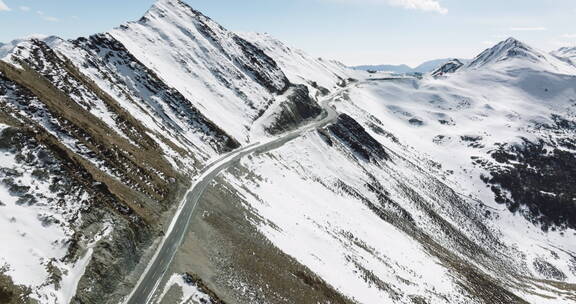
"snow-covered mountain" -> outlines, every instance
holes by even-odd
[[[399,65],[365,65],[353,66],[352,68],[356,70],[369,71],[378,71],[387,72],[400,73],[404,74],[405,73],[409,73],[413,72],[413,68],[405,64],[401,64]]]
[[[245,141],[247,128],[269,104],[275,93],[284,93],[288,87],[288,81],[275,62],[250,43],[225,29],[200,13],[189,8],[186,4],[176,1],[158,1],[139,21],[126,24],[112,31],[110,35],[125,46],[128,51],[137,59],[152,70],[170,86],[178,90],[200,110],[212,113],[211,120],[235,137]],[[221,96],[216,101],[212,98],[216,95]]]
[[[564,47],[552,52],[551,54],[557,57],[564,59],[569,59],[572,64],[576,64],[576,47]]]
[[[343,116],[335,125],[311,134],[266,155],[243,161],[237,172],[231,172],[218,183],[229,184],[241,194],[236,197],[253,208],[245,216],[254,218],[259,230],[279,248],[325,280],[321,288],[336,289],[348,299],[331,299],[336,302],[383,303],[406,303],[422,301],[432,303],[552,303],[573,301],[574,263],[573,189],[565,183],[575,174],[570,164],[574,156],[575,71],[558,63],[554,68],[546,61],[534,61],[532,56],[490,58],[487,54],[501,54],[503,44],[499,44],[476,58],[469,67],[441,79],[394,78],[360,82],[341,91],[333,104]],[[290,287],[298,284],[280,274],[268,274],[265,269],[257,273],[270,281],[280,280]],[[262,259],[272,250],[260,245],[255,258]],[[307,294],[298,297],[291,293],[270,296],[292,296],[298,302],[314,296]],[[212,215],[211,221],[226,221],[237,217]],[[214,198],[224,194],[217,186],[209,191]],[[204,241],[215,248],[213,254],[227,247]],[[511,56],[515,51],[512,46],[505,51]],[[186,246],[190,250],[198,247],[191,242]],[[256,281],[257,275],[243,273]],[[253,249],[235,242],[240,248]],[[542,53],[522,44],[532,52]],[[257,292],[251,300],[260,299]],[[377,152],[382,145],[384,154]]]
[[[301,50],[287,46],[280,41],[272,37],[268,34],[254,33],[242,33],[239,35],[254,44],[276,61],[281,69],[292,83],[303,84],[308,86],[310,90],[318,90],[325,93],[338,87],[344,87],[351,77],[361,77],[362,72],[356,72],[352,71],[343,64],[339,62],[320,58],[313,58]]]
[[[432,77],[439,77],[444,76],[447,74],[454,73],[464,66],[464,63],[457,59],[453,59],[444,64],[431,72]]]
[[[452,58],[448,58],[444,59],[438,59],[427,61],[413,68],[407,65],[366,65],[351,67],[356,70],[371,71],[381,71],[399,73],[403,74],[412,73],[423,73],[421,74],[429,73],[434,71],[440,67],[453,60]],[[470,60],[464,59],[456,59],[462,62],[466,63]]]
[[[452,58],[442,58],[444,59],[439,59],[427,61],[414,68],[415,73],[416,72],[423,73],[428,73],[449,62],[453,60]],[[466,62],[470,60],[464,59],[456,59],[462,62]]]
[[[576,303],[576,190],[570,181],[576,178],[576,68],[567,59],[569,52],[547,54],[511,38],[483,52],[469,63],[452,60],[421,79],[406,77],[371,78],[366,72],[350,69],[337,62],[313,57],[266,34],[233,33],[179,0],[158,0],[142,19],[122,25],[110,32],[69,40],[52,37],[37,37],[0,45],[0,228],[0,303],[123,303],[155,259],[171,259],[171,255],[155,257],[156,248],[169,230],[172,217],[181,214],[181,199],[199,198],[181,247],[173,247],[174,259],[151,295],[152,303]],[[231,152],[264,143],[272,148],[240,155],[240,161],[210,164]],[[203,181],[201,192],[185,193],[189,186]],[[211,180],[202,180],[216,166],[223,171]],[[316,123],[336,111],[338,116],[326,124]]]
[[[484,51],[469,63],[466,66],[467,69],[477,69],[489,65],[497,64],[504,68],[522,68],[528,65],[534,70],[542,69],[550,72],[569,73],[573,73],[573,67],[568,65],[563,61],[543,51],[538,50],[514,38],[508,38],[495,46]]]

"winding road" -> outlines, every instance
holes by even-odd
[[[325,98],[321,103],[323,110],[322,115],[314,121],[294,131],[289,132],[264,142],[258,142],[231,152],[210,163],[202,172],[184,196],[175,215],[158,248],[132,292],[124,302],[126,304],[150,304],[161,282],[169,268],[175,256],[178,249],[181,245],[188,230],[194,212],[206,188],[213,179],[219,174],[247,155],[254,153],[264,153],[275,149],[299,137],[306,132],[314,129],[321,128],[335,121],[339,115],[329,104],[345,89],[341,89]]]

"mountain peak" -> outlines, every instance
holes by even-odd
[[[434,77],[441,77],[446,75],[447,74],[453,73],[457,71],[464,66],[464,64],[461,60],[457,59],[452,59],[432,72],[431,75]]]
[[[508,37],[507,39],[501,42],[502,43],[506,44],[510,44],[519,45],[524,44],[524,43],[517,39],[513,37]]]
[[[176,18],[177,19],[181,18],[185,16],[190,17],[198,17],[200,16],[205,17],[205,16],[184,2],[180,0],[157,0],[150,8],[146,13],[138,22],[144,23],[150,20],[163,18],[167,17],[172,19]]]
[[[185,7],[189,7],[188,5],[180,0],[157,0],[153,3],[152,8],[167,7],[165,6],[174,7],[180,7],[184,6]]]
[[[529,45],[513,37],[510,37],[496,44],[493,48],[506,49],[512,49],[516,48],[527,49],[532,49]]]
[[[540,51],[536,50],[524,43],[512,37],[509,38],[486,50],[476,57],[472,62],[468,64],[468,67],[473,68],[478,68],[486,65],[504,61],[514,58],[522,58],[533,62],[537,62],[546,58]]]
[[[499,70],[510,70],[529,69],[541,71],[546,71],[554,73],[570,74],[574,72],[574,64],[564,55],[559,55],[556,53],[548,53],[532,47],[521,41],[511,37],[482,52],[469,63],[462,68],[466,70],[475,70],[487,67],[493,67]]]
[[[556,51],[564,52],[567,51],[576,51],[576,46],[571,46],[573,47],[562,47]]]

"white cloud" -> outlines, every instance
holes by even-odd
[[[439,2],[435,0],[387,0],[391,5],[403,7],[409,9],[421,10],[426,11],[434,11],[443,14],[449,13],[447,9],[441,6]]]
[[[23,11],[27,12],[31,10],[31,8],[27,6],[21,6],[18,8],[22,11]]]
[[[59,22],[60,20],[61,19],[54,17],[50,16],[46,16],[42,18],[45,19],[43,20],[50,22]]]
[[[36,12],[38,15],[42,15],[41,16],[45,14],[43,11],[38,11]]]
[[[2,1],[4,0],[0,0],[0,11],[8,11],[12,10]]]
[[[406,9],[427,11],[432,12],[436,12],[442,14],[448,13],[448,10],[442,6],[438,0],[324,0],[326,1],[339,2],[357,4],[367,3],[372,4],[383,5],[381,4],[405,8]]]
[[[545,27],[513,27],[509,29],[512,31],[545,31],[548,29]]]
[[[49,37],[48,35],[44,34],[37,33],[33,33],[22,37],[24,39],[37,39],[41,40]]]
[[[570,38],[568,39],[576,38],[576,34],[565,34],[561,36],[564,38]]]

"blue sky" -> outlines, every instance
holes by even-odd
[[[470,58],[491,45],[509,36],[513,36],[541,49],[548,50],[576,44],[576,0],[303,0],[184,0],[231,30],[267,32],[291,45],[302,49],[315,56],[337,59],[349,65],[391,63],[404,63],[414,66],[425,60],[449,57]],[[58,35],[67,39],[108,30],[126,21],[138,19],[154,1],[150,0],[107,0],[89,1],[67,0],[0,0],[0,41],[7,41],[32,34]]]

